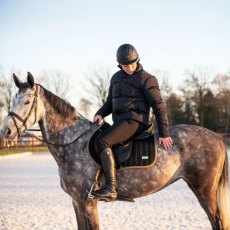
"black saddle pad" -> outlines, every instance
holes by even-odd
[[[116,167],[119,168],[135,166],[146,166],[150,165],[154,163],[156,158],[156,144],[155,137],[154,133],[148,131],[140,134],[137,135],[139,136],[134,136],[132,139],[125,143],[122,143],[113,147],[113,152],[115,159],[116,163]],[[98,135],[105,130],[111,126],[107,123],[105,123],[99,127],[98,128],[92,135],[88,143],[88,150],[94,160],[99,164],[100,164],[100,159],[98,159],[97,155],[95,152],[94,146],[94,142],[97,136]]]
[[[153,134],[148,137],[146,137],[143,139],[132,139],[131,148],[129,156],[127,160],[119,164],[120,167],[140,166],[147,166],[152,164],[155,162],[156,154],[155,135]]]

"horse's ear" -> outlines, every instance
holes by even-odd
[[[13,73],[13,78],[16,86],[19,88],[21,83],[23,82],[17,77],[15,73]]]
[[[31,88],[33,88],[34,84],[34,80],[33,75],[29,72],[28,71],[27,77],[27,81]]]

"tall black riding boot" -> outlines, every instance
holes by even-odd
[[[116,175],[115,162],[113,154],[111,149],[110,148],[106,148],[101,152],[100,157],[101,161],[103,170],[104,170],[105,176],[105,181],[106,183],[104,188],[103,186],[103,188],[93,192],[92,195],[96,197],[97,199],[107,201],[113,201],[117,199],[116,182]]]

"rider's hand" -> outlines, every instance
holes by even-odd
[[[101,123],[102,119],[103,119],[102,116],[98,115],[96,115],[95,117],[94,115],[93,122],[93,123],[97,123],[97,124]]]
[[[171,138],[172,137],[165,137],[167,138],[159,137],[159,146],[161,143],[166,150],[167,150],[171,148],[173,144],[173,142]]]

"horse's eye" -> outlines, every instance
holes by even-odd
[[[23,104],[27,105],[31,102],[28,100]]]

